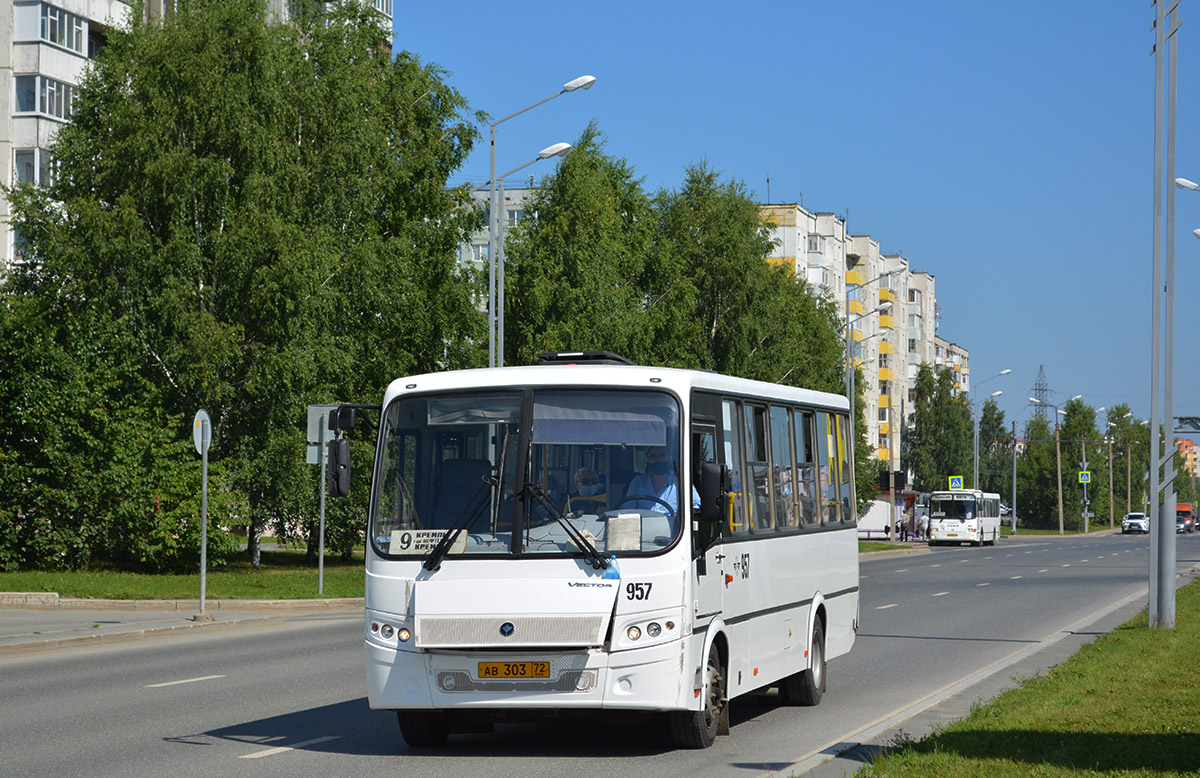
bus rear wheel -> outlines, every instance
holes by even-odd
[[[783,703],[790,706],[814,706],[819,704],[826,688],[826,665],[823,629],[819,619],[814,625],[811,654],[812,667],[784,678],[779,685],[780,696]]]
[[[406,743],[410,746],[419,748],[440,746],[446,743],[450,730],[449,724],[444,715],[436,711],[426,710],[397,710],[397,714],[400,731]]]
[[[710,747],[715,741],[723,711],[726,703],[724,676],[717,647],[714,643],[710,648],[705,671],[705,702],[699,711],[674,711],[668,714],[672,739],[679,747],[698,749]]]

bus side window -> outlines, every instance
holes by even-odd
[[[752,529],[757,532],[771,531],[774,527],[771,507],[766,429],[767,414],[765,407],[747,405],[743,408],[745,412],[746,438],[746,474],[745,481],[752,491],[752,500],[749,504],[752,521]]]
[[[737,402],[725,399],[722,404],[724,459],[729,471],[731,482],[731,498],[729,502],[729,513],[727,528],[732,535],[744,535],[750,531],[746,518],[746,492],[741,465],[741,437],[739,433],[739,416]]]
[[[817,415],[817,446],[820,486],[820,510],[823,524],[839,523],[840,519],[838,486],[840,482],[840,478],[835,440],[836,426],[834,414],[820,411]]]
[[[853,521],[856,514],[855,497],[851,492],[851,469],[852,465],[849,460],[848,434],[853,434],[848,430],[849,420],[846,416],[836,415],[837,427],[837,459],[839,463],[840,475],[841,519],[847,522]]]
[[[797,446],[797,504],[802,525],[809,526],[820,523],[816,502],[817,489],[816,482],[817,458],[815,443],[815,420],[812,411],[797,412],[794,415]]]
[[[770,428],[774,503],[777,529],[784,529],[798,526],[798,517],[795,504],[795,477],[793,465],[792,429],[789,409],[777,406],[770,406]]]

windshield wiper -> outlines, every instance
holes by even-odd
[[[562,512],[557,509],[547,498],[544,490],[531,482],[525,485],[525,492],[539,500],[545,508],[565,530],[567,534],[575,544],[583,553],[587,562],[596,570],[605,569],[609,566],[609,560],[603,557],[583,533],[566,519]]]
[[[485,477],[481,486],[473,497],[471,501],[448,531],[442,537],[430,552],[423,565],[424,569],[430,572],[435,572],[439,569],[441,563],[460,533],[474,524],[491,494],[491,488],[495,485],[496,477]]]

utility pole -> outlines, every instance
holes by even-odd
[[[1014,535],[1017,534],[1017,427],[1015,419],[1012,423],[1013,427],[1012,446],[1012,486],[1010,512],[1011,528],[1010,534]]]

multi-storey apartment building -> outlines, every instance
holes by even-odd
[[[56,171],[49,147],[59,127],[71,120],[79,84],[87,64],[104,45],[111,29],[127,23],[132,4],[126,0],[12,0],[0,4],[0,181],[10,185],[18,183],[47,183]],[[0,270],[19,254],[19,237],[11,230],[9,202],[0,194]],[[160,18],[172,10],[177,0],[147,0],[145,11],[152,18]],[[293,0],[264,0],[275,18],[286,19]],[[391,27],[392,0],[365,0],[386,16],[389,31]]]
[[[17,183],[48,183],[54,174],[54,163],[48,148],[58,128],[71,119],[78,87],[88,60],[104,46],[110,28],[125,21],[131,6],[121,0],[55,0],[51,2],[14,1],[0,8],[0,180],[10,185]],[[0,266],[13,258],[17,240],[9,225],[8,199],[0,195]]]
[[[899,254],[881,254],[879,241],[868,235],[847,235],[845,221],[831,213],[811,213],[798,204],[760,205],[762,220],[772,225],[776,248],[766,261],[786,267],[808,281],[813,290],[827,295],[837,303],[842,317],[849,320],[850,349],[855,365],[862,369],[864,408],[868,439],[881,460],[890,461],[899,450],[901,424],[895,423],[912,415],[916,374],[922,363],[934,365],[937,358],[935,339],[937,328],[935,281],[933,274],[911,269],[909,260]],[[966,350],[954,346],[957,356],[946,363],[959,368],[955,381],[965,381]],[[891,303],[886,310],[876,311],[882,303]]]
[[[935,353],[934,366],[935,372],[946,368],[952,371],[954,378],[954,389],[957,394],[964,397],[969,396],[970,384],[969,351],[963,347],[939,337],[935,337],[934,342]]]

